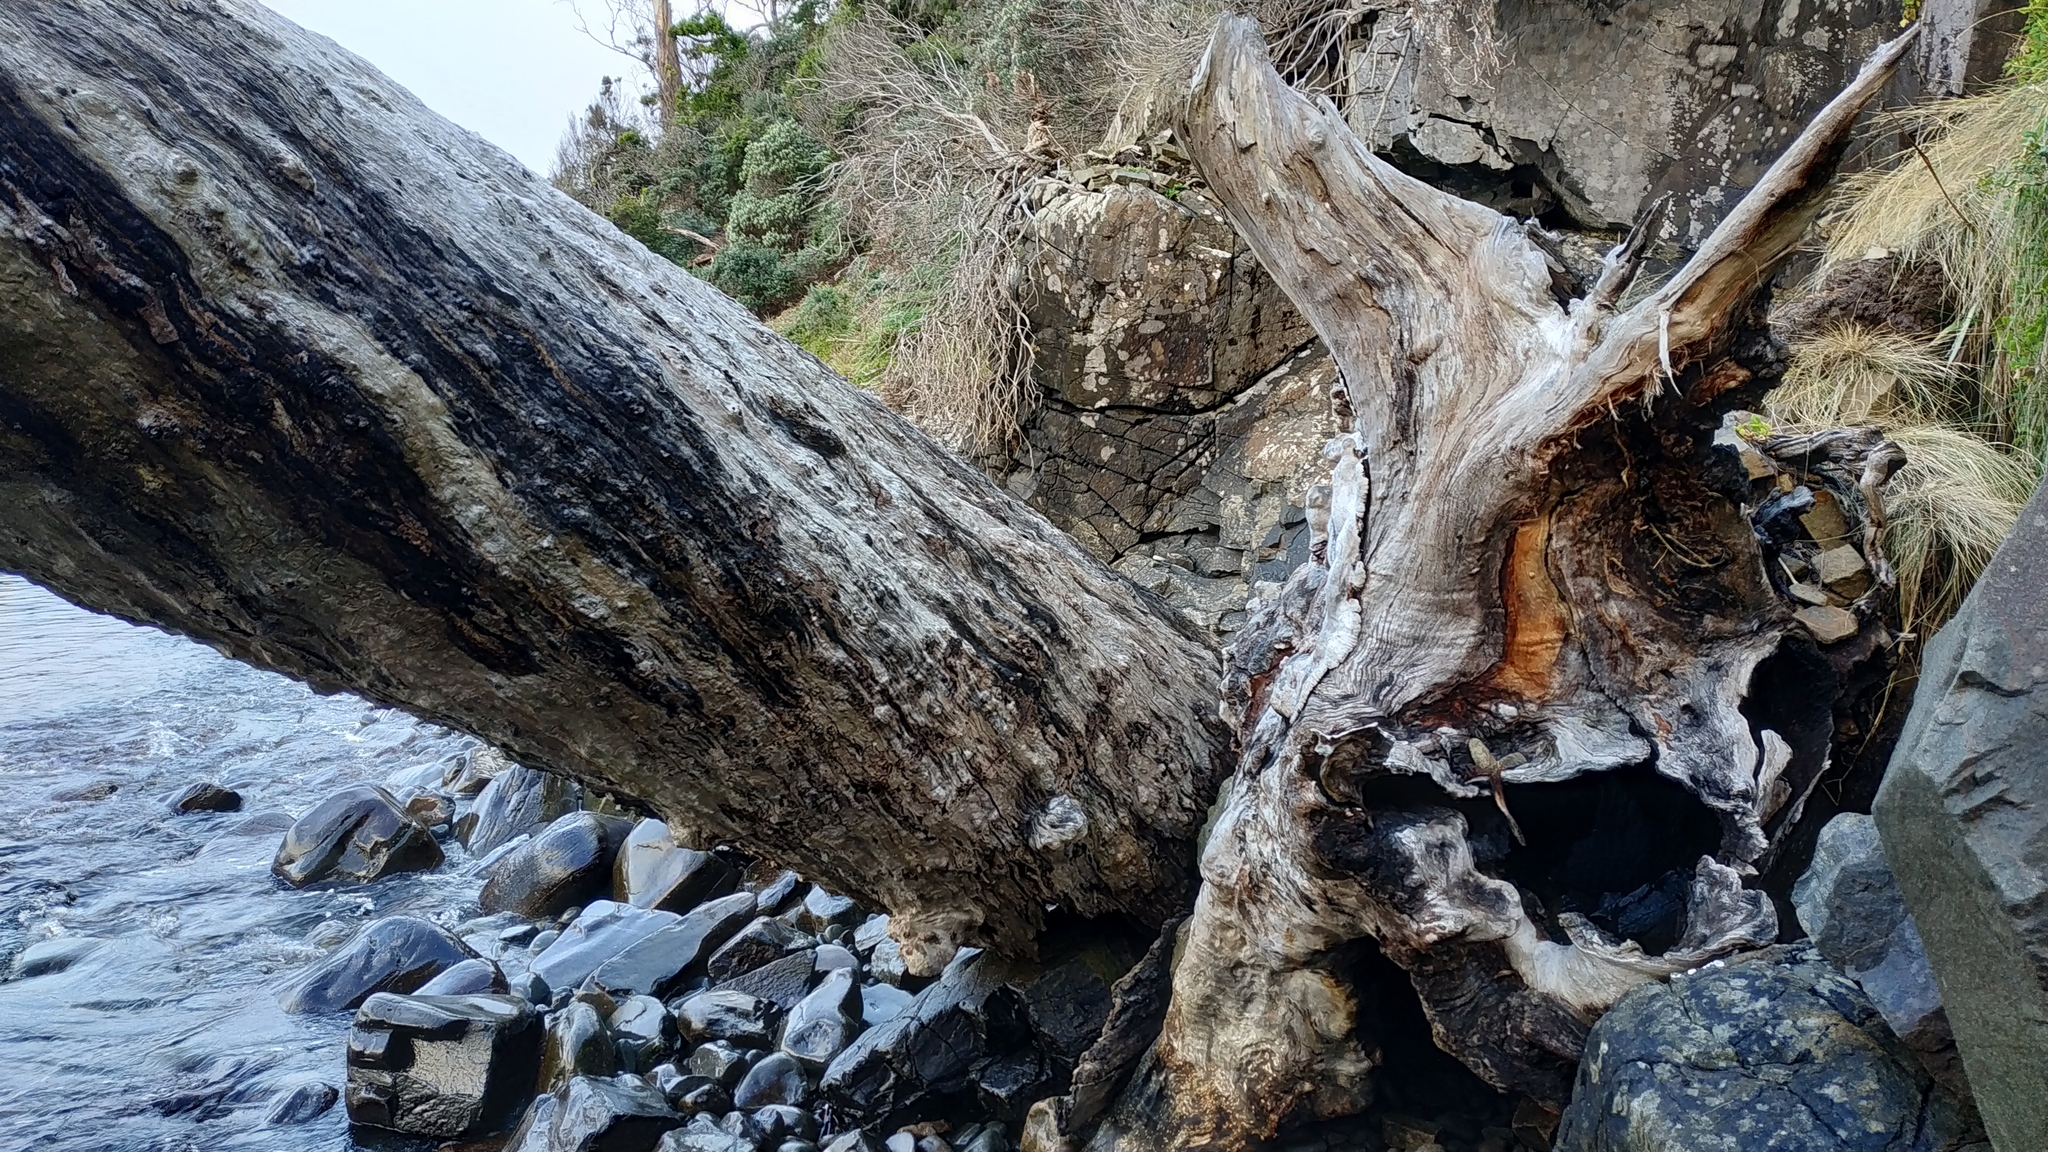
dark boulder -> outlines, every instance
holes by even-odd
[[[509,995],[423,998],[379,993],[364,1003],[349,1034],[346,1101],[351,1122],[410,1134],[444,1139],[497,1132],[510,1122],[534,1088],[542,1028],[531,1006]]]
[[[1019,973],[1009,965],[974,950],[965,950],[898,1016],[861,1034],[828,1065],[820,1080],[820,1089],[844,1115],[870,1122],[905,1116],[925,1103],[974,1092],[972,1071],[986,1059],[1032,1043],[1020,996],[1008,985]]]
[[[1969,1093],[1945,1011],[1919,935],[1885,857],[1872,817],[1846,812],[1833,818],[1821,831],[1811,865],[1794,888],[1794,901],[1800,922],[1821,954],[1836,968],[1856,980],[1895,1033],[1947,1087],[1963,1096]]]
[[[573,989],[579,986],[600,967],[641,940],[681,920],[673,913],[640,909],[606,900],[592,901],[556,938],[537,950],[530,966],[530,974],[542,980],[550,990]]]
[[[741,893],[713,899],[684,914],[679,920],[630,945],[598,967],[591,976],[596,985],[615,995],[647,994],[665,998],[681,992],[688,975],[701,971],[708,956],[750,920],[755,910],[752,896]]]
[[[783,957],[718,985],[716,989],[742,992],[770,1003],[778,1014],[790,1012],[809,992],[816,974],[814,950],[806,949]]]
[[[573,1000],[546,1018],[545,1038],[538,1082],[542,1093],[554,1092],[578,1077],[609,1077],[618,1071],[616,1047],[606,1027],[603,1014],[589,1002]]]
[[[608,1078],[581,1075],[552,1093],[534,1099],[514,1136],[506,1143],[506,1152],[653,1152],[664,1134],[683,1125],[685,1119],[670,1109],[662,1094],[640,1077],[624,1074]]]
[[[458,823],[457,834],[470,853],[480,858],[523,834],[531,832],[581,807],[581,787],[572,780],[514,765],[499,773],[485,785],[463,822]]]
[[[621,1071],[646,1073],[667,1058],[677,1047],[679,1039],[678,1029],[663,1003],[652,996],[641,995],[626,998],[619,1003],[607,1021],[618,1053],[618,1066]]]
[[[1832,1152],[1954,1152],[1983,1140],[1966,1119],[1965,1109],[1902,1047],[1857,987],[1805,945],[1769,949],[1632,990],[1590,1031],[1574,1094],[1555,1139],[1558,1152],[1777,1152],[1796,1149]]]
[[[546,919],[609,893],[613,861],[632,826],[621,818],[577,811],[560,817],[535,836],[507,852],[487,869],[487,878],[478,899],[484,912],[511,912],[533,919]]]
[[[632,829],[616,859],[613,883],[614,898],[639,907],[686,913],[706,901],[732,893],[738,882],[738,871],[718,856],[676,844],[664,822],[647,818]]]
[[[714,953],[707,962],[707,971],[713,983],[721,983],[752,971],[780,958],[799,945],[800,936],[792,926],[780,920],[765,915],[756,917]]]
[[[1887,857],[1923,942],[1984,1125],[2000,1150],[2039,1147],[2048,1121],[2048,882],[2048,661],[2048,485],[2036,492],[1956,615],[1925,648],[1914,700],[1876,800],[1874,813]]]
[[[212,812],[233,812],[242,809],[242,797],[238,792],[210,782],[199,782],[186,787],[168,802],[171,809],[179,813]]]
[[[459,962],[437,974],[416,990],[415,994],[422,996],[444,996],[490,994],[501,994],[508,991],[505,979],[495,964],[486,959],[470,958]]]
[[[738,1048],[768,1048],[774,1039],[775,1012],[772,1005],[748,994],[734,991],[706,990],[683,999],[670,1006],[685,1038],[695,1042],[724,1041]]]
[[[860,918],[856,904],[849,898],[833,894],[815,884],[807,890],[797,911],[796,926],[818,937],[835,927],[852,927]]]
[[[803,882],[797,873],[760,860],[749,867],[743,877],[744,889],[755,894],[759,912],[764,915],[774,915],[790,902]]]
[[[818,986],[789,1010],[781,1040],[781,1049],[810,1069],[823,1069],[862,1031],[861,1009],[862,1001],[854,969],[837,968],[828,972]]]
[[[665,1134],[659,1146],[659,1152],[758,1152],[756,1146],[745,1138],[727,1131],[708,1115],[701,1114],[694,1117],[683,1127]]]
[[[280,1093],[266,1113],[264,1120],[265,1126],[278,1127],[305,1123],[326,1113],[339,1100],[340,1094],[332,1085],[316,1081],[300,1083]]]
[[[750,1058],[750,1050],[742,1049],[724,1041],[711,1041],[700,1045],[692,1051],[686,1063],[688,1072],[707,1077],[729,1089],[736,1086],[747,1070]]]
[[[1083,959],[1076,956],[1054,966],[1036,977],[1018,984],[1029,1023],[1044,1049],[1069,1061],[1077,1059],[1099,1036],[1112,1004],[1110,985]]]
[[[444,855],[429,830],[387,791],[375,785],[355,785],[337,792],[297,819],[286,833],[273,862],[273,874],[295,887],[326,881],[369,883],[391,873],[430,869],[441,865]]]
[[[810,1102],[812,1087],[804,1066],[786,1052],[776,1052],[763,1057],[748,1071],[732,1094],[734,1106],[745,1111],[770,1105],[805,1106]]]
[[[279,998],[282,1008],[291,1013],[324,1013],[356,1008],[376,993],[412,993],[443,971],[471,958],[471,953],[456,938],[433,923],[411,916],[392,916],[372,922],[296,979]]]

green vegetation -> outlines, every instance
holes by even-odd
[[[1885,491],[1890,520],[1885,546],[1900,576],[1900,611],[1906,629],[1926,634],[1947,618],[2012,525],[2048,459],[2048,171],[2048,0],[2030,0],[2025,35],[2001,88],[1979,96],[1927,104],[1895,116],[1890,126],[1915,142],[1890,165],[1850,180],[1826,223],[1822,273],[1875,255],[1940,271],[1948,328],[1926,342],[1859,326],[1814,333],[1794,345],[1786,382],[1771,398],[1771,419],[1793,427],[1878,423],[1906,450],[1910,461]]]

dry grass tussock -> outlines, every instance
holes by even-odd
[[[1862,325],[1842,325],[1811,336],[1796,344],[1784,383],[1769,396],[1767,412],[1773,423],[1791,431],[1876,424],[1904,449],[1909,460],[1884,489],[1889,522],[1884,547],[1898,574],[1898,603],[1902,629],[1925,637],[1953,613],[1979,572],[2012,527],[2036,480],[2033,461],[1960,422],[1971,406],[1968,370],[1948,360],[1945,346]]]
[[[907,293],[916,318],[895,332],[877,383],[885,398],[951,447],[972,455],[1003,453],[1014,445],[1037,397],[1029,323],[1019,294],[1030,241],[1034,182],[1065,158],[1100,146],[1113,150],[1171,127],[1189,78],[1218,17],[1227,10],[1246,11],[1266,28],[1283,74],[1303,90],[1341,101],[1346,90],[1346,41],[1371,13],[1355,0],[1010,0],[980,7],[973,35],[927,34],[875,10],[834,30],[813,80],[819,109],[841,109],[839,122],[812,126],[838,153],[824,180],[849,236],[863,236],[876,263],[903,272],[893,306],[900,317]],[[1425,50],[1451,53],[1474,78],[1500,65],[1491,21],[1470,16],[1493,9],[1449,0],[1416,0],[1396,14]]]
[[[1877,252],[1890,252],[1906,263],[1931,263],[1940,269],[1952,295],[1955,318],[1943,358],[1976,366],[1970,401],[1956,416],[1977,431],[2038,460],[2048,451],[2048,359],[2042,355],[2044,330],[2048,330],[2048,167],[2042,152],[2048,121],[2048,84],[2023,82],[1977,97],[1938,102],[1896,114],[1886,126],[1916,141],[1890,167],[1861,174],[1848,181],[1825,227],[1824,269]]]
[[[1878,127],[1910,143],[1890,164],[1849,178],[1824,221],[1821,278],[1853,261],[1890,254],[1902,270],[1933,267],[1945,287],[1949,327],[1927,340],[1853,325],[1815,333],[1793,343],[1791,369],[1769,402],[1773,418],[1792,427],[1876,423],[1904,448],[1910,460],[1886,489],[1890,523],[1886,547],[1899,573],[1899,607],[1904,628],[1925,636],[1950,615],[2012,525],[2039,476],[2048,445],[2048,358],[2042,354],[2048,316],[2048,84],[2024,58],[2013,65],[2015,80],[1985,95],[1926,104],[1891,116]]]

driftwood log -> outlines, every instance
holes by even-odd
[[[1826,649],[1797,628],[1749,515],[1757,483],[1712,446],[1723,413],[1769,386],[1780,367],[1759,312],[1762,287],[1809,218],[1844,134],[1904,47],[1887,46],[1669,283],[1624,308],[1641,237],[1583,291],[1563,281],[1531,229],[1398,174],[1276,77],[1251,24],[1225,20],[1195,81],[1182,138],[1236,224],[1327,342],[1341,370],[1329,483],[1314,500],[1315,560],[1262,595],[1223,672],[1191,627],[815,361],[345,53],[243,0],[10,0],[0,24],[0,562],[84,605],[200,638],[232,656],[477,733],[520,758],[650,802],[688,839],[731,841],[888,907],[911,963],[929,972],[965,942],[1028,953],[1050,910],[1161,925],[1189,905],[1202,820],[1226,776],[1178,949],[1159,946],[1086,1073],[1067,1119],[1095,1117],[1155,1018],[1160,971],[1174,969],[1161,1033],[1093,1137],[1101,1147],[1236,1146],[1364,1104],[1375,1045],[1353,1026],[1353,968],[1370,941],[1408,972],[1442,1046],[1499,1087],[1558,1100],[1589,1022],[1626,988],[1777,934],[1771,905],[1752,884],[1828,760],[1830,693],[1811,684],[1883,642],[1874,625]],[[1895,451],[1872,433],[1763,443],[1772,470],[1830,489],[1869,526]],[[1035,1131],[1054,1144],[1088,1135],[1041,1113]]]
[[[1622,309],[1648,228],[1614,249],[1594,285],[1566,285],[1533,228],[1408,177],[1370,153],[1334,108],[1307,100],[1281,80],[1252,21],[1226,18],[1194,74],[1180,138],[1249,245],[1327,344],[1338,367],[1330,481],[1309,498],[1315,560],[1260,597],[1227,658],[1225,702],[1243,747],[1201,858],[1203,885],[1183,936],[1162,1035],[1123,1102],[1095,1135],[1096,1148],[1242,1147],[1293,1121],[1354,1113],[1368,1102],[1374,1043],[1356,1029],[1349,973],[1366,938],[1409,973],[1439,1044],[1497,1087],[1561,1104],[1590,1022],[1629,988],[1778,936],[1769,898],[1746,885],[1826,764],[1834,698],[1818,676],[1789,696],[1771,682],[1795,668],[1857,662],[1884,638],[1874,626],[1823,656],[1773,581],[1747,509],[1750,482],[1712,442],[1725,412],[1774,383],[1782,365],[1760,315],[1761,293],[1812,217],[1857,113],[1884,87],[1911,34],[1883,47],[1669,282]],[[1880,483],[1903,458],[1874,432],[1768,445],[1814,480],[1829,460],[1853,501],[1866,470]]]
[[[1190,896],[1193,837],[1230,763],[1213,651],[1177,614],[1095,562],[1040,518],[709,287],[635,243],[479,138],[444,121],[363,62],[246,0],[8,2],[0,12],[0,562],[90,608],[171,629],[326,689],[348,689],[493,741],[524,761],[640,798],[698,842],[730,841],[893,910],[909,962],[931,971],[962,941],[1028,952],[1048,910],[1159,923]]]

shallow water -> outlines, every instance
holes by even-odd
[[[343,784],[448,764],[477,747],[470,739],[349,696],[319,696],[296,682],[237,664],[194,642],[85,612],[15,577],[0,574],[0,973],[25,944],[52,936],[91,937],[105,942],[66,972],[0,983],[0,1148],[137,1152],[329,1150],[352,1147],[340,1106],[306,1125],[266,1128],[263,1120],[277,1093],[310,1079],[341,1087],[347,1015],[294,1018],[278,1009],[275,992],[330,941],[364,919],[405,910],[450,924],[473,908],[477,880],[464,876],[464,857],[452,842],[444,868],[356,889],[297,892],[272,879],[268,867],[282,833],[266,813],[299,814]],[[174,815],[164,801],[188,784],[210,778],[245,797],[239,813]]]

